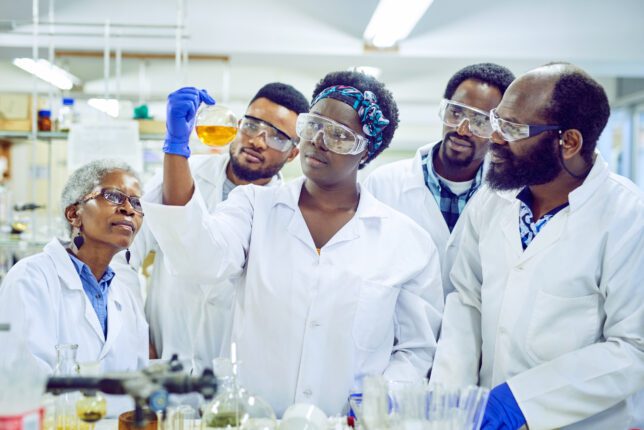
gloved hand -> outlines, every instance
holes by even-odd
[[[163,149],[164,153],[180,155],[187,158],[190,156],[189,137],[194,125],[196,114],[201,102],[211,105],[215,104],[215,101],[205,90],[192,87],[184,87],[172,93],[168,96],[166,126],[167,130]]]
[[[516,401],[507,383],[502,383],[491,390],[483,418],[481,430],[516,430],[522,427],[526,422],[525,418]]]

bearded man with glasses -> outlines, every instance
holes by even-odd
[[[156,239],[148,228],[144,227],[131,248],[131,260],[127,266],[123,254],[117,257],[114,266],[119,276],[128,278],[128,284],[135,288],[139,286],[138,271],[148,253],[154,252],[155,256],[145,306],[146,315],[150,325],[151,357],[170,358],[175,352],[182,358],[193,360],[193,367],[210,366],[211,360],[219,355],[222,343],[226,341],[232,320],[233,296],[229,294],[213,293],[212,285],[194,284],[179,280],[169,272]],[[250,102],[239,124],[239,131],[226,154],[192,156],[190,160],[192,174],[204,197],[209,211],[214,212],[216,205],[227,199],[229,193],[238,185],[249,184],[272,186],[281,182],[279,172],[284,165],[294,159],[299,153],[295,125],[298,114],[308,111],[308,102],[305,96],[293,87],[282,83],[269,83],[260,89]],[[161,203],[162,176],[160,173],[145,186],[146,198]],[[168,132],[166,142],[189,136],[190,130],[180,123],[167,121]],[[197,90],[193,88],[182,88],[168,96],[170,102],[188,97]],[[232,292],[233,288],[223,288],[219,291]],[[173,112],[168,111],[168,118],[173,118]]]
[[[532,70],[511,84],[497,108],[491,111],[492,137],[491,157],[486,188],[477,193],[462,216],[463,235],[450,277],[456,291],[448,296],[441,334],[430,382],[458,386],[476,384],[491,389],[481,429],[486,430],[527,428],[534,430],[559,428],[593,430],[636,428],[633,414],[642,414],[642,403],[629,398],[644,387],[644,196],[631,181],[612,172],[595,147],[611,113],[605,90],[584,71],[568,63],[554,63]]]
[[[506,89],[514,79],[514,75],[505,67],[489,63],[469,65],[455,73],[449,80],[439,107],[439,117],[443,124],[442,139],[419,148],[413,158],[399,161],[378,168],[367,177],[364,184],[378,199],[411,218],[430,234],[439,251],[445,294],[453,290],[446,274],[450,266],[451,256],[457,247],[457,239],[453,238],[448,249],[448,241],[455,227],[459,217],[469,200],[484,182],[484,160],[487,153],[492,132],[489,116],[490,109],[497,106]]]

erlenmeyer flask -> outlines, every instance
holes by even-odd
[[[236,137],[238,126],[238,121],[232,110],[220,105],[204,105],[198,110],[195,125],[196,133],[200,140],[205,144],[211,146],[224,146],[231,142]]]
[[[57,396],[55,402],[55,416],[56,430],[77,430],[79,427],[79,421],[76,414],[76,401],[80,395],[76,392],[64,393]],[[79,372],[79,366],[76,357],[78,348],[78,344],[59,344],[55,346],[57,357],[56,365],[54,371],[54,376],[78,376]]]

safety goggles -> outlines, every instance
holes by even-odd
[[[266,145],[273,149],[283,152],[290,150],[292,146],[297,145],[297,141],[290,138],[288,135],[271,124],[254,117],[246,115],[242,120],[240,126],[240,131],[245,135],[253,139],[263,133],[265,137],[265,141]]]
[[[495,108],[490,111],[490,120],[493,131],[499,133],[507,143],[535,136],[546,131],[561,130],[561,126],[557,125],[535,125],[515,123],[503,119],[498,116]]]
[[[101,196],[109,203],[115,205],[120,206],[124,204],[126,200],[128,200],[134,211],[143,216],[143,209],[141,203],[140,197],[134,196],[129,196],[118,190],[113,188],[105,188],[89,194],[82,199],[79,203],[83,203]]]
[[[439,109],[439,117],[445,125],[456,128],[460,127],[463,121],[467,120],[469,128],[472,134],[482,138],[490,138],[492,134],[492,128],[490,122],[490,118],[488,113],[461,103],[445,99],[442,99]]]
[[[313,141],[318,138],[318,134],[322,133],[323,143],[327,149],[335,153],[343,155],[353,155],[361,153],[368,146],[368,140],[364,137],[357,134],[349,128],[339,123],[316,114],[309,113],[307,114],[303,113],[298,116],[296,127],[296,133],[302,140]]]

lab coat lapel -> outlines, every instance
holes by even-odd
[[[509,249],[511,254],[515,259],[519,259],[523,253],[519,228],[519,206],[518,201],[512,203],[509,209],[503,212],[501,222],[503,234],[507,249]]]
[[[298,206],[299,198],[304,181],[304,177],[300,177],[283,186],[279,189],[275,204],[278,205],[283,205],[289,208],[292,214],[290,221],[287,227],[287,232],[292,236],[299,240],[312,249],[316,249],[308,227]]]
[[[114,285],[114,283],[110,286],[108,295],[107,318],[108,329],[107,338],[100,353],[99,360],[102,360],[113,346],[121,331],[123,322],[122,313],[123,301],[119,295],[118,285]]]
[[[554,244],[558,242],[564,230],[568,217],[568,208],[565,208],[558,213],[551,219],[547,223],[543,228],[533,239],[523,253],[521,260],[523,262],[528,260],[536,255],[549,249]]]
[[[104,334],[97,316],[88,298],[83,289],[80,277],[73,264],[64,246],[56,238],[45,245],[44,252],[51,257],[53,261],[60,279],[61,285],[70,290],[77,290],[76,294],[82,294],[84,306],[84,317],[95,333],[103,342]]]

